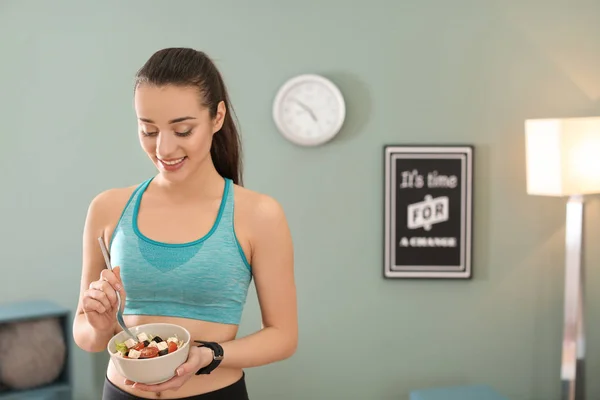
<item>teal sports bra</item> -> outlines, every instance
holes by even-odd
[[[220,207],[214,225],[204,237],[188,243],[172,244],[155,241],[143,235],[138,229],[137,220],[140,202],[145,191],[153,177],[136,187],[125,207],[111,238],[110,247],[112,266],[120,266],[122,280],[126,294],[124,314],[180,317],[227,324],[239,324],[247,296],[248,287],[252,279],[252,271],[234,231],[234,193],[232,181],[226,178]]]

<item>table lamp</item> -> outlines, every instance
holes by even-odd
[[[600,116],[588,118],[542,119],[525,120],[527,194],[534,195],[567,197],[566,212],[565,284],[564,301],[564,320],[561,371],[562,400],[584,400],[585,338],[583,324],[583,286],[582,259],[584,195],[600,193]]]

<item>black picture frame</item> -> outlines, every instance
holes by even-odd
[[[473,145],[384,145],[384,249],[383,276],[387,279],[450,279],[467,280],[472,278],[473,233],[473,162],[475,149]]]

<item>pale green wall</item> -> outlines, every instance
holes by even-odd
[[[193,46],[212,54],[225,76],[244,131],[247,187],[278,197],[286,209],[295,240],[300,319],[300,345],[294,359],[248,372],[248,384],[254,399],[407,399],[409,389],[438,384],[489,383],[515,400],[558,400],[562,311],[564,200],[529,197],[525,194],[523,120],[530,117],[593,115],[599,113],[600,75],[600,4],[508,1],[251,1],[44,1],[2,0],[0,4],[0,114],[2,182],[0,208],[3,277],[0,302],[43,296],[75,308],[80,273],[81,235],[86,209],[93,195],[109,187],[136,184],[154,171],[138,147],[131,85],[133,73],[153,51],[166,46]],[[424,281],[387,281],[382,278],[382,146],[386,143],[473,143],[476,148],[473,282]],[[277,87],[287,78],[304,72],[320,72],[339,84],[347,99],[348,119],[342,135],[329,145],[311,150],[295,147],[278,136],[271,118],[271,103]],[[592,246],[600,233],[600,201],[592,200],[586,214],[588,294],[589,375],[592,379],[600,369],[600,320],[597,316],[600,250]],[[77,399],[97,399],[106,358],[75,352]],[[251,293],[241,332],[247,333],[260,327],[256,296]],[[589,382],[591,398],[600,398],[600,381]]]

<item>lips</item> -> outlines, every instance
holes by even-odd
[[[162,159],[158,159],[158,161],[163,170],[172,172],[177,170],[182,167],[187,159],[187,157],[181,157],[183,158],[164,160]]]
[[[182,162],[186,157],[180,157],[182,158],[166,160],[160,159],[158,160],[162,163],[169,166],[174,166]]]

